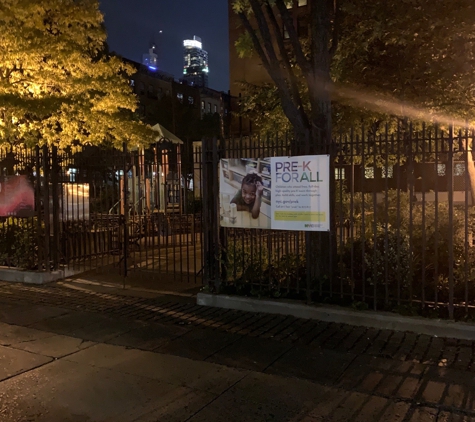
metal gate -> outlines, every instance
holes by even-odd
[[[58,216],[52,220],[53,232],[59,232],[59,248],[62,263],[72,272],[95,270],[114,280],[118,279],[117,275],[141,282],[144,287],[156,287],[158,280],[164,285],[178,281],[190,283],[201,283],[202,269],[202,221],[200,179],[201,171],[201,153],[198,146],[186,146],[164,141],[155,144],[149,148],[131,150],[124,146],[123,150],[100,147],[86,147],[77,152],[56,154],[59,165],[56,169],[60,196],[51,199],[53,203],[57,200]]]

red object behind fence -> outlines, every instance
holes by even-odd
[[[30,217],[34,215],[35,204],[34,189],[27,176],[21,175],[19,176],[9,176],[0,178],[0,217]]]

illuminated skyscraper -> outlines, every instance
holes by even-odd
[[[209,70],[208,65],[208,53],[202,49],[202,45],[201,38],[194,35],[192,40],[184,40],[183,44],[184,46],[184,72],[183,80],[189,83],[188,84],[200,87],[208,87],[208,74]]]
[[[156,45],[152,44],[148,54],[143,54],[142,64],[146,65],[149,69],[154,70],[154,71],[158,69],[158,57],[155,51],[156,49]]]

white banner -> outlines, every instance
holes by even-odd
[[[275,157],[259,159],[253,158],[229,159],[222,159],[220,163],[220,224],[225,227],[258,228],[306,231],[326,231],[330,230],[329,195],[329,189],[330,161],[327,155],[317,156]]]
[[[328,155],[313,156],[279,157],[271,157],[272,171],[272,195],[271,214],[272,222],[271,227],[275,229],[308,231],[330,231],[330,199],[329,191],[330,161]]]

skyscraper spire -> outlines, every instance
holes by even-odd
[[[184,48],[184,75],[183,80],[187,81],[190,85],[201,86],[208,86],[208,75],[209,71],[208,64],[208,52],[202,49],[202,43],[201,38],[197,36],[193,36],[193,39],[184,40],[183,44]]]
[[[153,35],[150,42],[150,46],[148,54],[143,54],[142,64],[143,64],[152,70],[158,70],[158,63],[157,46]]]

